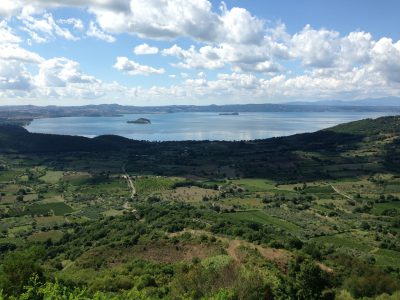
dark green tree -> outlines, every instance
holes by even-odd
[[[39,259],[40,259],[41,249],[35,248],[30,248],[25,250],[11,252],[5,255],[0,268],[0,289],[7,295],[18,295],[23,292],[24,286],[28,285],[33,275],[37,274],[40,278],[42,275],[42,270]]]
[[[290,266],[289,275],[291,277],[290,292],[295,299],[302,300],[321,299],[324,289],[328,286],[329,282],[328,278],[328,274],[325,272],[314,262],[311,260],[307,259],[303,261],[297,261]]]

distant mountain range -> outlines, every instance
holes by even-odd
[[[325,100],[313,102],[309,101],[295,101],[286,103],[284,104],[291,105],[311,105],[344,106],[400,106],[400,97],[387,97],[383,98],[375,98],[355,100]]]

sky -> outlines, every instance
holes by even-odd
[[[314,101],[327,99],[346,100],[400,96],[400,0],[228,0],[224,1],[190,0],[0,0],[0,105],[75,105],[113,103],[143,106],[191,104],[199,105],[253,103],[281,103],[295,101]]]

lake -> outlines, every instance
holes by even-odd
[[[311,132],[346,122],[368,118],[374,118],[389,114],[382,112],[275,112],[241,113],[237,115],[221,115],[212,112],[196,113],[188,112],[186,113],[151,114],[131,114],[118,117],[75,117],[47,118],[34,120],[27,128],[30,132],[85,136],[90,137],[108,134],[118,135],[137,140],[160,141],[206,140],[249,140],[291,135],[296,133]],[[135,120],[139,118],[147,118],[151,120],[151,124],[128,124],[127,120]]]

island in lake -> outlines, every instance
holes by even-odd
[[[130,123],[139,124],[151,124],[151,121],[149,119],[143,118],[139,118],[139,119],[132,121],[127,121],[127,123],[132,124]]]
[[[234,112],[230,113],[219,113],[219,115],[239,115],[239,113],[237,112]]]

